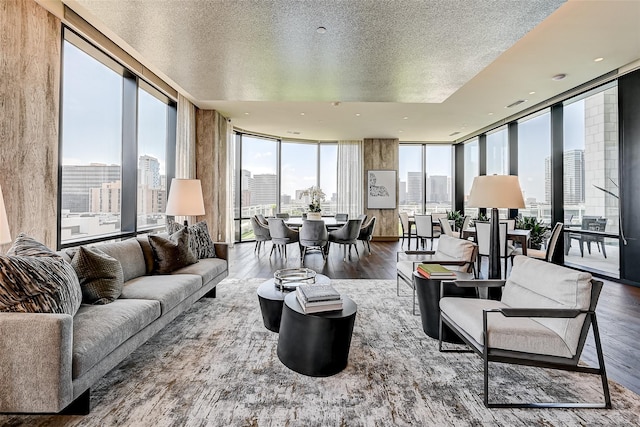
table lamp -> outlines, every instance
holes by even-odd
[[[171,182],[165,213],[172,216],[190,216],[205,215],[205,210],[200,179],[183,179],[173,178]],[[184,224],[186,227],[189,223],[185,217]]]
[[[525,207],[524,201],[519,183],[518,176],[502,175],[475,176],[467,204],[468,207],[491,208],[491,222],[488,279],[501,279],[500,254],[499,215],[498,208],[511,208],[513,209]]]
[[[2,193],[2,189],[0,186],[0,245],[12,242],[12,239],[10,233],[6,211]]]

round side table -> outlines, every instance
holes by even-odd
[[[272,278],[260,284],[257,290],[258,297],[264,324],[267,329],[274,332],[279,332],[284,298],[292,291],[288,290],[282,290],[274,285],[274,279]],[[321,284],[330,284],[330,278],[321,274],[316,274],[316,283]]]
[[[357,306],[353,300],[343,294],[343,309],[339,311],[305,314],[297,300],[294,292],[285,297],[277,349],[278,357],[285,366],[294,371],[308,376],[323,377],[333,375],[343,370],[347,365],[351,339],[357,310]]]

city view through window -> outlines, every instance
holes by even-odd
[[[65,40],[64,47],[63,103],[62,110],[63,122],[62,131],[61,222],[60,241],[65,242],[103,236],[121,232],[122,201],[123,91],[124,77],[69,42]],[[138,163],[137,183],[124,183],[137,186],[137,230],[160,226],[165,223],[166,182],[167,118],[168,105],[139,87],[137,99],[137,141]]]

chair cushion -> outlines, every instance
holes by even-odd
[[[77,378],[85,373],[114,350],[160,316],[160,302],[151,300],[127,300],[119,299],[108,305],[82,305],[74,317],[73,326],[72,378]]]
[[[172,275],[142,276],[125,283],[120,299],[141,299],[156,300],[160,302],[163,315],[172,309],[203,286],[203,282],[201,276],[193,274],[177,274]]]
[[[498,313],[489,313],[487,319],[488,342],[489,348],[493,348],[537,354],[541,354],[571,358],[574,354],[563,339],[552,330],[531,318],[508,318]],[[444,297],[440,301],[441,311],[461,329],[466,332],[480,345],[484,345],[483,326],[483,310],[508,307],[500,301],[480,299]]]
[[[577,271],[550,263],[523,256],[516,256],[510,276],[505,285],[501,301],[507,305],[513,307],[544,308],[571,308],[585,310],[589,309],[591,297],[591,274]],[[551,329],[563,339],[575,355],[585,315],[580,315],[572,319],[537,319],[539,323]]]

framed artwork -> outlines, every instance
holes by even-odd
[[[368,182],[367,189],[367,209],[396,209],[396,170],[368,170],[367,175]]]

